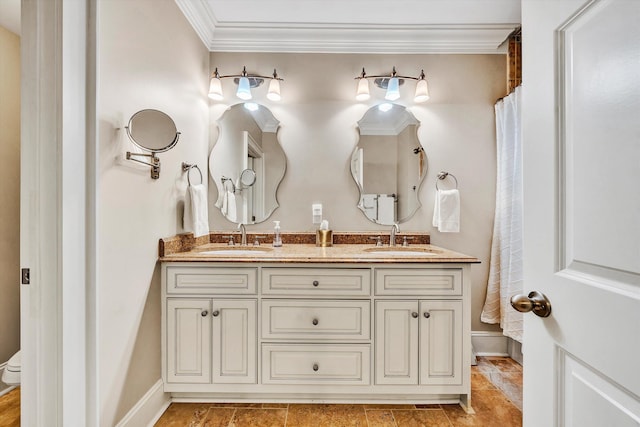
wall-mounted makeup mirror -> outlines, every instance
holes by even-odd
[[[406,221],[412,217],[421,205],[418,196],[419,190],[427,171],[427,159],[423,148],[417,136],[417,130],[420,123],[405,107],[395,104],[380,104],[369,109],[358,123],[360,137],[351,159],[351,169],[352,175],[360,191],[358,206],[369,220],[379,224],[390,225]]]
[[[131,117],[125,129],[130,140],[138,147],[143,150],[151,152],[150,154],[142,153],[136,153],[126,152],[126,159],[151,166],[151,179],[158,179],[160,172],[160,159],[154,154],[167,151],[176,145],[179,139],[180,132],[177,132],[176,126],[173,120],[165,113],[161,111],[153,109],[145,109],[137,112]],[[144,157],[149,158],[149,162],[137,159],[134,157]]]
[[[229,221],[236,223],[253,224],[265,221],[279,205],[277,199],[277,190],[286,170],[286,156],[277,138],[279,122],[267,107],[253,103],[242,103],[231,106],[218,121],[219,131],[218,139],[211,152],[209,160],[210,175],[218,192],[216,206]]]

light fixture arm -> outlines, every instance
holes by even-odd
[[[421,76],[415,77],[399,75],[397,74],[395,66],[394,66],[391,74],[379,75],[367,75],[363,67],[362,72],[359,76],[355,77],[356,80],[363,79],[363,78],[368,79],[375,79],[379,78],[388,79],[394,77],[401,79],[406,79],[413,80],[417,81],[426,78],[423,70],[420,75]]]
[[[275,79],[279,81],[284,81],[284,79],[277,76],[276,69],[274,69],[273,75],[267,76],[256,74],[249,73],[246,71],[246,67],[244,65],[243,70],[240,74],[220,75],[217,66],[211,77],[212,78],[224,79],[229,78],[239,78],[243,77],[261,79]]]

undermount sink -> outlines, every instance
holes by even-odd
[[[239,247],[231,246],[227,246],[229,247],[224,247],[209,249],[199,252],[200,254],[211,255],[259,255],[267,253],[272,251],[272,248],[264,247],[257,247],[237,246]]]
[[[389,246],[385,247],[375,247],[364,249],[364,252],[376,254],[386,255],[393,256],[435,256],[441,253],[441,251],[433,249],[426,248],[406,247],[392,247]]]

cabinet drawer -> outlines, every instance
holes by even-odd
[[[342,384],[365,385],[370,384],[370,348],[369,344],[357,345],[326,345],[320,344],[296,345],[262,344],[262,384]]]
[[[172,266],[166,268],[166,279],[167,293],[174,294],[191,294],[196,293],[219,294],[232,294],[237,295],[256,294],[257,288],[257,269],[253,268],[227,268],[188,266],[189,267]]]
[[[371,287],[371,271],[367,269],[318,269],[296,268],[262,268],[262,293],[266,295],[299,295],[336,296],[369,296]]]
[[[377,269],[375,276],[375,294],[392,296],[413,295],[420,296],[424,295],[435,296],[457,296],[462,295],[462,269]]]
[[[262,339],[269,339],[349,340],[368,340],[370,336],[370,301],[357,301],[287,300],[262,300]]]

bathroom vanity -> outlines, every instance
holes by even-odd
[[[378,248],[372,245],[341,245],[325,248],[292,243],[281,248],[227,246],[220,244],[208,244],[191,251],[162,256],[162,375],[165,389],[177,401],[221,401],[417,403],[459,403],[467,409],[470,404],[470,263],[478,262],[475,258],[427,245]]]

